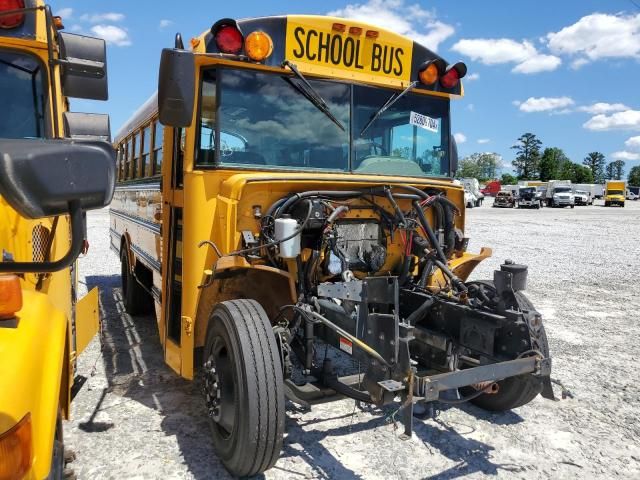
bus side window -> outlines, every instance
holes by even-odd
[[[132,149],[132,141],[133,136],[128,138],[125,148],[125,166],[123,174],[123,180],[127,180],[127,179],[131,178],[131,171]]]
[[[141,156],[140,177],[150,176],[151,172],[151,165],[149,161],[150,154],[151,148],[151,126],[149,125],[143,129],[142,134]]]
[[[132,145],[131,164],[130,179],[135,179],[138,175],[138,167],[140,156],[140,131],[137,131],[132,138]]]
[[[153,151],[153,170],[152,175],[160,175],[161,171],[163,156],[163,128],[157,119],[153,124],[154,128],[153,140],[154,144]]]
[[[119,144],[116,148],[117,148],[116,165],[116,181],[120,181],[120,173],[122,158],[121,148]]]

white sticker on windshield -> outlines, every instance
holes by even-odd
[[[410,116],[410,124],[413,125],[424,128],[425,129],[437,133],[439,128],[439,122],[438,120],[416,112],[411,111]]]

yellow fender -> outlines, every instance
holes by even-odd
[[[17,314],[15,319],[0,321],[0,393],[0,434],[7,431],[28,414],[31,414],[32,436],[32,468],[25,478],[44,478],[49,474],[57,416],[60,406],[60,391],[63,373],[65,369],[64,357],[68,344],[67,332],[68,320],[64,314],[53,306],[45,294],[23,290],[23,308]]]
[[[448,263],[450,270],[459,278],[463,281],[466,281],[472,272],[480,262],[492,256],[492,249],[483,246],[479,254],[473,254],[465,252],[461,256],[451,259]],[[441,288],[448,283],[440,270],[437,270],[432,276],[428,287]]]

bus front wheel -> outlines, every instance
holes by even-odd
[[[285,401],[282,368],[278,349],[271,324],[262,306],[253,300],[241,299],[222,302],[215,307],[208,323],[204,356],[204,391],[214,447],[218,456],[230,473],[240,477],[256,475],[272,467],[278,460],[282,446],[285,420]]]

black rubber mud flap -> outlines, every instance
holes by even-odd
[[[554,392],[552,386],[551,379],[549,376],[545,376],[542,380],[542,390],[540,394],[543,398],[556,401],[559,400],[554,396]]]

